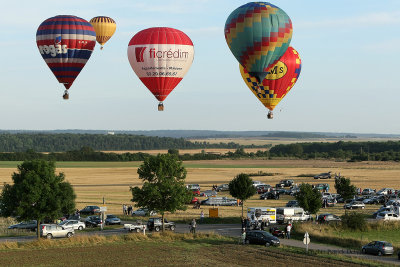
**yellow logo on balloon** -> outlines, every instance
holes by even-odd
[[[278,61],[272,68],[268,73],[266,77],[266,79],[271,80],[276,80],[281,78],[286,75],[288,67],[283,63],[284,62]]]

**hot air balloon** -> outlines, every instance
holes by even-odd
[[[281,58],[270,70],[266,77],[261,84],[258,83],[256,78],[250,75],[245,68],[239,64],[240,71],[243,79],[249,88],[265,107],[269,109],[268,118],[272,120],[273,116],[272,112],[278,103],[282,100],[295,84],[301,72],[301,60],[297,51],[290,46]]]
[[[96,33],[96,38],[97,42],[101,45],[101,49],[103,49],[104,44],[110,39],[115,32],[116,28],[116,24],[114,20],[112,18],[104,16],[98,16],[91,19],[90,22],[94,28]]]
[[[64,100],[69,98],[68,90],[83,68],[91,55],[96,43],[96,35],[94,29],[90,23],[83,19],[75,16],[67,15],[59,15],[48,19],[41,23],[36,34],[36,40],[39,51],[48,66],[60,83],[64,84],[66,89],[63,96]]]
[[[173,89],[177,86],[189,69],[194,59],[194,47],[192,41],[186,34],[179,30],[165,27],[156,27],[143,30],[134,35],[130,41],[128,47],[128,59],[133,70],[143,83],[159,101],[158,110],[161,111],[164,109],[163,102]]]
[[[241,6],[232,12],[227,19],[225,26],[225,39],[232,53],[243,67],[247,69],[252,76],[256,78],[259,83],[264,79],[270,69],[280,58],[286,51],[290,43],[292,35],[292,22],[286,13],[278,7],[266,2],[251,2]]]

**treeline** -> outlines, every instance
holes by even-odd
[[[236,148],[243,147],[247,148],[268,147],[268,145],[262,146],[242,146],[234,142],[213,144],[206,142],[191,142],[182,138],[156,137],[137,135],[121,134],[115,135],[93,134],[52,134],[24,133],[12,134],[6,133],[0,135],[0,152],[23,152],[29,150],[33,150],[39,152],[61,152],[79,150],[83,147],[90,147],[98,151],[129,150],[144,150],[167,149],[172,148],[177,149],[222,148]]]
[[[270,157],[293,157],[305,159],[320,158],[328,158],[356,161],[364,161],[368,160],[375,161],[400,161],[400,141],[372,142],[346,142],[341,141],[334,143],[300,143],[284,145],[276,145],[270,149]]]
[[[4,152],[0,153],[0,161],[23,161],[37,159],[41,159],[51,161],[114,161],[118,162],[137,161],[142,161],[147,157],[151,155],[139,152],[137,153],[108,153],[96,151],[89,147],[83,147],[82,149],[64,152],[59,152],[45,153],[37,152],[31,149],[25,152],[5,153]],[[180,154],[178,149],[169,149],[168,153],[177,155],[180,160],[206,160],[225,159],[229,158],[233,159],[244,158],[250,158],[265,157],[268,152],[264,151],[258,151],[255,153],[246,153],[243,148],[239,148],[234,152],[228,152],[224,154],[219,154],[207,153],[204,151],[194,154]]]

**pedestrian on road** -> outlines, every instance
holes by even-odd
[[[196,221],[194,218],[191,223],[191,230],[190,228],[191,233],[195,234],[196,232],[196,228],[197,224],[196,226]]]
[[[292,226],[291,223],[288,223],[286,227],[286,233],[287,239],[290,239],[290,234]]]
[[[200,217],[200,223],[203,223],[204,219],[204,214],[203,210],[201,210]]]

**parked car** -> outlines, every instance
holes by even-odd
[[[185,186],[190,190],[196,189],[200,191],[201,189],[199,184],[189,184]]]
[[[138,210],[132,212],[132,216],[153,216],[157,214],[155,211],[150,211],[149,213],[148,209],[142,208],[141,208],[137,209]]]
[[[367,254],[375,254],[379,256],[384,255],[391,255],[395,252],[394,251],[392,244],[388,242],[384,241],[373,241],[368,244],[363,246],[362,249],[362,253]]]
[[[317,175],[314,176],[314,179],[330,179],[331,177],[331,172],[326,172],[328,173],[321,173]]]
[[[373,189],[369,188],[365,188],[364,190],[363,188],[362,195],[371,195],[375,193]]]
[[[140,233],[138,232],[143,232],[143,230],[146,230],[147,226],[140,221],[136,221],[135,223],[129,224],[124,224],[124,229],[128,230],[130,232],[135,232]]]
[[[222,197],[211,197],[207,199],[202,201],[201,204],[203,205],[207,205],[224,206],[236,206],[237,204],[237,200],[232,198]]]
[[[279,197],[277,193],[275,192],[277,191],[272,190],[274,191],[267,192],[260,195],[260,199],[279,199]]]
[[[345,209],[359,209],[359,208],[363,209],[365,208],[365,204],[361,201],[351,201],[350,203],[346,203],[344,206]]]
[[[43,237],[50,239],[58,237],[65,237],[69,238],[73,236],[74,234],[74,229],[71,227],[66,228],[55,224],[41,224],[40,227],[40,236]]]
[[[286,207],[299,207],[299,204],[297,200],[291,200],[287,202]]]
[[[58,224],[60,226],[66,228],[71,228],[71,227],[75,230],[82,230],[86,228],[86,227],[85,223],[77,220],[66,220]]]
[[[121,220],[117,216],[110,214],[109,213],[106,217],[105,222],[106,225],[117,225],[115,224],[119,225],[121,224]]]
[[[157,217],[155,218],[149,218],[148,222],[147,223],[147,229],[157,231],[155,232],[159,232],[162,228],[162,219],[161,217]],[[164,218],[164,225],[165,229],[170,229],[168,230],[174,231],[176,227],[175,223],[173,222],[171,222]]]
[[[200,190],[196,189],[193,189],[191,190],[193,195],[196,196],[200,196],[201,192],[200,194]]]
[[[280,245],[280,241],[278,238],[267,232],[259,230],[254,230],[252,231],[248,231],[246,232],[245,243],[250,244],[259,244],[267,246],[278,246]]]
[[[338,216],[333,214],[327,213],[325,214],[320,214],[316,219],[317,222],[320,223],[339,223],[341,222],[341,218]]]
[[[95,214],[100,213],[100,207],[98,206],[86,206],[86,207],[80,210],[80,214],[94,215]]]
[[[379,202],[377,197],[369,197],[371,198],[367,198],[363,200],[363,203],[366,204],[378,204]]]
[[[399,221],[400,219],[399,215],[395,213],[388,211],[383,211],[385,212],[381,212],[377,214],[376,219],[380,220],[384,220],[387,221],[385,220],[395,221]]]
[[[294,180],[285,179],[287,180],[282,180],[281,179],[280,184],[284,186],[282,187],[289,187],[293,185],[294,184]]]
[[[216,191],[219,192],[225,191],[229,191],[229,184],[222,184],[218,186],[217,185]]]
[[[260,181],[253,181],[253,186],[257,188],[257,186],[264,185],[266,185]]]
[[[201,196],[207,197],[216,196],[217,194],[217,192],[213,190],[206,190],[199,195]]]
[[[269,185],[259,185],[261,186],[257,186],[257,192],[258,194],[262,194],[266,192],[268,192],[268,190],[271,190],[271,186]]]
[[[395,193],[395,190],[391,188],[384,188],[380,190],[375,194],[380,195],[390,195],[391,193]]]
[[[36,220],[33,220],[29,221],[24,221],[17,224],[11,225],[7,228],[10,229],[25,229],[33,231],[36,231],[37,227],[37,222]]]
[[[101,224],[102,224],[102,221],[100,217],[101,216],[95,215],[91,216],[90,216],[86,218],[85,223],[86,227],[96,227]]]
[[[376,218],[379,213],[386,212],[394,212],[394,207],[392,206],[384,206],[382,207],[377,211],[373,213],[373,218]]]
[[[328,191],[330,188],[329,184],[325,183],[321,184],[317,184],[313,186],[319,190],[324,191]]]

